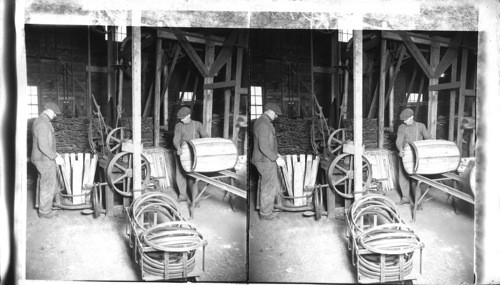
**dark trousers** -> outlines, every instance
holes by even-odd
[[[45,214],[51,212],[53,201],[54,196],[57,190],[57,178],[56,174],[57,170],[57,166],[55,161],[35,161],[33,162],[36,167],[39,174],[39,212]]]
[[[194,181],[192,181],[192,179],[187,178],[187,177],[186,173],[182,167],[179,156],[175,154],[176,158],[175,157],[176,165],[176,182],[180,196],[181,195],[187,196],[187,186],[193,191],[193,187]],[[192,192],[191,191],[192,196],[196,195],[196,193]],[[196,197],[192,197],[192,200],[196,199]]]
[[[421,188],[427,189],[429,187],[426,185],[422,185],[418,190],[417,188],[417,182],[415,179],[411,179],[408,174],[404,168],[401,158],[399,161],[399,171],[398,169],[399,177],[399,182],[401,193],[401,195],[410,198],[410,189],[411,189],[413,193],[415,198],[413,199],[418,199],[421,195],[420,196],[421,190]],[[418,193],[414,192],[418,191]]]
[[[274,205],[274,201],[279,189],[281,188],[281,184],[278,175],[278,170],[276,162],[253,162],[257,169],[260,175],[260,206],[259,213],[264,216],[269,215],[273,213]]]

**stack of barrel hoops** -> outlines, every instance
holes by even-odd
[[[401,217],[397,207],[393,201],[382,195],[370,194],[355,201],[346,213],[347,225],[346,236],[348,240],[348,247],[351,252],[351,260],[357,271],[357,282],[390,282],[408,280],[417,278],[422,272],[422,252],[424,245],[420,239]],[[419,274],[412,274],[417,254],[419,258]]]
[[[129,221],[127,228],[130,246],[133,250],[135,262],[139,264],[143,281],[185,279],[198,277],[193,272],[195,268],[195,261],[196,249],[203,247],[203,271],[204,269],[205,248],[207,242],[192,223],[187,222],[180,214],[179,205],[172,197],[160,192],[147,192],[134,200],[127,210]]]

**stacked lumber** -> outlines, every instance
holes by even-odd
[[[275,133],[278,145],[278,152],[283,155],[300,154],[313,154],[314,152],[311,145],[311,119],[291,119],[284,117],[279,117],[274,123],[276,133]]]
[[[63,157],[64,163],[60,166],[59,177],[60,181],[62,181],[67,194],[75,196],[70,199],[74,205],[86,203],[84,194],[88,193],[93,185],[98,159],[97,155],[93,155],[89,153],[65,153],[60,155]]]
[[[168,187],[173,187],[173,182],[175,175],[175,166],[174,155],[171,151],[161,147],[151,147],[147,148],[144,148],[142,153],[150,163],[151,171],[151,176],[158,180],[159,186],[161,190],[167,190]]]
[[[387,192],[398,188],[397,185],[398,161],[399,157],[398,158],[397,152],[391,151],[384,149],[368,149],[364,151],[364,155],[370,163],[372,167],[372,179],[379,180],[382,186],[382,191]]]
[[[147,117],[145,118],[141,118],[141,143],[143,143],[144,147],[154,147],[154,124],[153,117]],[[160,147],[169,148],[173,148],[172,142],[172,138],[166,139],[165,131],[160,128],[160,132],[159,145]],[[120,119],[121,125],[132,130],[132,118],[128,117]]]
[[[313,190],[307,188],[315,186],[320,158],[317,155],[316,157],[310,154],[301,154],[299,155],[285,155],[286,166],[282,168],[283,176],[288,196],[293,197],[299,197],[309,195]],[[292,199],[295,206],[302,206],[307,205],[307,199],[305,198]]]
[[[378,119],[374,119],[365,118],[363,121],[363,143],[366,148],[378,148]],[[396,150],[395,142],[397,134],[393,132],[389,132],[385,131],[384,134],[384,149],[392,150]],[[353,120],[345,120],[345,125],[347,130],[353,130]]]

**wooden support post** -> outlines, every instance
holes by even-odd
[[[27,139],[26,135],[28,131],[26,122],[28,118],[26,104],[28,104],[27,91],[28,82],[27,77],[27,69],[25,39],[25,25],[24,20],[20,20],[16,12],[16,39],[15,51],[7,54],[16,56],[16,68],[17,90],[18,94],[16,95],[17,105],[17,111],[12,113],[16,115],[15,147],[17,148],[12,156],[15,156],[15,171],[10,172],[10,175],[15,175],[14,209],[15,215],[11,218],[14,222],[14,234],[11,240],[11,254],[15,256],[10,260],[16,263],[11,265],[15,269],[13,276],[18,283],[22,282],[26,277],[26,267],[27,211],[27,200],[28,194],[27,187],[28,183],[27,178]],[[0,129],[5,132],[9,127],[6,123],[12,121],[2,116]],[[7,201],[9,200],[2,195],[1,207],[6,211],[1,214],[3,215],[7,213]],[[8,158],[4,157],[0,162],[3,169],[2,174],[6,174],[7,164]],[[7,186],[7,179],[5,175],[2,178],[2,190],[7,190],[3,187]],[[1,40],[3,46],[7,45],[7,36],[5,33]],[[1,93],[4,96],[7,92],[7,86],[3,85]],[[2,263],[2,277],[4,277],[4,268]],[[2,79],[2,83],[6,83],[7,79]],[[7,224],[7,217],[3,216],[4,220]],[[30,211],[34,210],[30,206]],[[5,254],[4,250],[1,254]]]
[[[208,134],[211,136],[212,126],[212,122],[213,90],[204,90],[203,107],[203,124]],[[208,71],[213,63],[215,55],[215,43],[212,41],[207,41],[205,52],[205,69]],[[204,77],[204,84],[209,84],[213,83],[214,77]]]
[[[374,91],[372,98],[370,107],[369,112],[367,117],[371,119],[373,118],[375,112],[376,100],[378,99],[378,95],[379,85],[381,83],[377,83],[377,84]]]
[[[134,199],[141,195],[142,186],[141,185],[141,130],[141,30],[140,26],[133,26],[132,29],[132,122],[133,144],[133,178],[134,176],[132,188]],[[141,11],[132,10],[132,22],[138,24],[140,23]]]
[[[112,88],[113,86],[113,81],[114,75],[113,77],[114,69],[112,68],[113,62],[113,45],[114,27],[112,26],[108,26],[108,32],[107,53],[107,101],[108,103],[113,96]]]
[[[391,63],[389,70],[390,74],[391,72],[393,73],[389,75],[390,81],[390,82],[388,90],[386,94],[389,93],[384,104],[387,105],[389,101],[394,99],[394,87],[396,79],[399,73],[402,62],[403,59],[406,53],[406,49],[405,45],[401,45],[401,51],[395,68]]]
[[[346,120],[347,118],[347,114],[348,98],[349,72],[346,68],[344,71],[344,86],[343,94],[342,107],[341,114],[343,114],[343,119]],[[340,127],[340,119],[339,121],[339,129]]]
[[[123,72],[122,68],[119,68],[118,75],[118,85],[117,104],[117,123],[118,123],[122,116],[123,109],[122,105],[123,93]],[[119,63],[120,67],[123,63],[123,59],[120,59]]]
[[[152,82],[149,89],[147,98],[145,103],[144,110],[142,116],[144,118],[145,118],[149,117],[151,110],[152,101],[153,93],[154,82]],[[141,93],[142,95],[142,91],[141,90]],[[142,86],[141,89],[142,90]]]
[[[162,70],[161,62],[163,53],[162,44],[162,39],[157,39],[156,44],[156,61],[155,78],[154,113],[153,118],[154,122],[153,127],[153,140],[154,147],[159,147],[159,135],[160,135],[159,131],[160,127],[161,93],[161,68]]]
[[[235,78],[236,82],[235,89],[235,93],[233,111],[233,130],[232,139],[235,144],[237,144],[238,137],[237,130],[237,120],[239,116],[240,108],[240,94],[242,74],[243,58],[243,53],[244,51],[242,47],[237,48],[236,71]],[[239,38],[237,42],[242,43],[244,39],[244,34],[240,32],[238,36]]]
[[[414,83],[416,78],[417,70],[418,69],[414,69],[407,92],[406,94],[403,108],[405,108],[407,105],[409,97],[412,92]]]
[[[178,102],[179,100],[181,105],[187,88],[187,84],[191,76],[191,69],[189,68],[183,84],[182,86],[180,98],[178,98]]]
[[[427,126],[431,137],[436,138],[437,121],[438,99],[438,91],[429,91],[428,102],[428,115]],[[437,41],[432,41],[431,45],[430,58],[430,66],[431,70],[435,70],[435,69],[439,62],[440,52],[440,45]],[[429,86],[438,84],[440,77],[434,78],[429,77]]]
[[[162,97],[163,105],[163,109],[164,119],[163,123],[164,129],[165,130],[167,131],[169,128],[168,123],[169,119],[168,102],[168,86],[164,86],[164,92],[162,93],[163,99]],[[165,63],[163,70],[164,77],[167,77],[169,68],[168,69],[168,64]]]
[[[380,56],[381,62],[380,67],[379,90],[379,95],[378,130],[378,146],[381,150],[384,146],[384,125],[385,107],[384,109],[385,103],[385,78],[386,60],[385,62],[384,57],[386,50],[387,44],[387,40],[381,38],[381,49]]]
[[[91,76],[92,74],[90,70],[91,62],[91,54],[90,33],[90,27],[88,27],[87,34],[87,64],[88,68],[87,77],[87,117],[91,120],[93,116],[92,110],[93,108],[91,94],[92,94],[91,85]]]
[[[464,129],[461,127],[464,114],[465,94],[464,96],[463,91],[466,87],[466,81],[468,61],[468,49],[464,48],[462,51],[461,63],[460,82],[461,84],[459,94],[458,116],[457,131],[457,139],[456,141],[459,148],[461,155],[462,153],[462,149],[463,135]]]
[[[454,137],[455,127],[455,119],[456,99],[456,95],[457,93],[455,89],[451,89],[453,90],[450,90],[450,102],[449,111],[448,140],[451,141],[455,141]],[[457,65],[458,59],[456,56],[455,58],[452,62],[451,69],[451,82],[456,82],[457,78]]]
[[[420,82],[418,94],[417,105],[414,114],[414,118],[416,119],[418,118],[419,110],[421,104],[423,99],[423,89],[425,78],[426,77],[422,76]]]
[[[398,74],[395,74],[395,69],[393,65],[391,65],[389,69],[389,77],[391,81],[391,83],[388,96],[389,112],[389,127],[392,131],[394,128],[394,86],[395,78]],[[386,100],[387,102],[387,97]]]
[[[339,83],[338,72],[338,68],[333,68],[332,67],[331,78],[331,101],[329,121],[329,125],[332,126],[334,125],[334,121],[336,117],[334,115],[336,112],[335,106],[332,106],[336,98],[338,102],[338,87]],[[333,66],[339,65],[338,56],[338,30],[334,30],[331,36],[331,58],[330,65]]]
[[[229,138],[229,130],[230,118],[231,96],[231,89],[227,87],[224,91],[224,108],[223,137],[225,138]],[[225,71],[226,75],[225,76],[225,80],[227,81],[231,80],[232,64],[232,57],[230,57],[227,62]]]
[[[314,62],[314,44],[313,35],[313,31],[311,28],[310,33],[310,69],[311,91],[311,116],[314,121],[315,113],[314,99],[315,95],[315,89]],[[300,97],[299,93],[300,87],[299,82],[300,78],[299,76],[299,72],[297,69],[297,97],[300,103]],[[300,106],[299,108],[299,117],[300,115]],[[298,67],[298,62],[297,65]]]
[[[169,69],[167,64],[165,62],[165,66],[166,68],[164,72],[164,82],[162,90],[162,94],[164,94],[167,92],[168,86],[177,62],[181,49],[180,45],[177,45],[170,69]],[[163,95],[162,100],[169,98],[164,96]]]
[[[195,101],[197,96],[198,85],[199,81],[199,77],[197,75],[195,78],[193,89],[193,93],[190,105],[190,109],[193,110]]]
[[[354,66],[353,70],[354,84],[354,126],[353,124],[354,137],[354,198],[359,199],[362,195],[363,186],[362,183],[362,139],[363,131],[362,127],[363,115],[362,117],[363,109],[363,68],[363,34],[362,30],[353,30],[353,50]]]

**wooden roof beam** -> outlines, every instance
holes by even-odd
[[[433,78],[434,72],[431,68],[429,64],[422,54],[419,49],[407,33],[401,33],[399,34],[402,40],[419,65],[427,76],[429,78]]]

